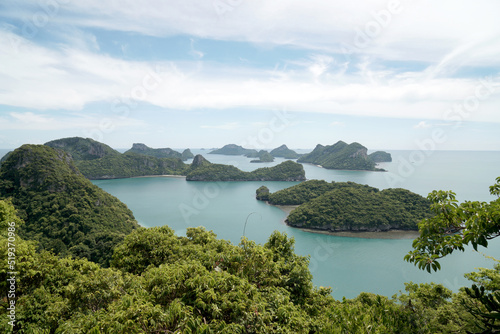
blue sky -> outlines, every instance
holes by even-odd
[[[465,1],[418,1],[408,0],[329,2],[323,0],[274,2],[239,0],[132,1],[4,0],[0,5],[0,148],[14,148],[26,143],[38,143],[69,136],[91,137],[117,148],[126,148],[139,141],[152,147],[209,148],[235,143],[250,148],[274,148],[284,143],[293,148],[312,148],[317,144],[332,144],[339,140],[359,142],[371,149],[414,149],[432,140],[434,148],[445,150],[500,150],[500,28],[497,17],[500,12],[500,2],[495,0]]]

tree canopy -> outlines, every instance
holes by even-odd
[[[442,268],[438,260],[456,251],[464,251],[466,245],[471,245],[476,251],[479,246],[488,247],[488,241],[500,235],[500,198],[490,202],[468,201],[459,204],[453,191],[434,191],[427,196],[431,204],[431,209],[436,215],[423,220],[419,225],[420,236],[413,243],[413,250],[405,256],[405,260],[415,264],[421,269],[425,269],[429,272]],[[500,176],[498,177],[495,184],[490,187],[490,193],[495,196],[500,197]]]

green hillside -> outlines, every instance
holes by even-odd
[[[131,149],[130,149],[124,153],[134,153],[141,154],[158,158],[175,158],[183,160],[188,160],[183,158],[182,154],[172,149],[168,148],[156,148],[158,149],[151,148],[141,143],[134,143]]]
[[[186,180],[191,181],[301,181],[305,180],[305,172],[302,165],[291,161],[286,161],[276,166],[257,169],[251,172],[245,172],[231,165],[215,164],[210,163],[202,157],[199,159],[197,155],[194,160],[197,162],[196,166],[193,160],[193,165],[188,173],[187,172]]]
[[[24,145],[11,153],[0,169],[0,198],[5,199],[11,198],[25,224],[19,233],[23,238],[38,241],[38,249],[48,249],[58,254],[85,257],[91,260],[105,265],[109,263],[113,247],[124,238],[124,236],[139,227],[130,210],[116,198],[110,195],[94,185],[81,174],[73,162],[70,155],[61,150],[42,145]]]

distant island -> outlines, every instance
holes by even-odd
[[[241,146],[233,144],[228,144],[219,149],[214,150],[208,153],[210,154],[233,155],[243,155],[247,157],[252,158],[260,157],[264,153],[262,152],[267,152],[270,156],[275,158],[279,157],[287,159],[296,159],[301,156],[294,151],[290,150],[285,144],[268,152],[263,150],[259,151],[252,149],[246,149]],[[251,161],[254,162],[262,162],[260,161]]]
[[[281,145],[281,146],[270,151],[270,154],[274,157],[281,157],[287,159],[298,159],[301,155],[292,150],[291,150],[285,145]]]
[[[377,151],[368,155],[368,158],[372,161],[376,163],[387,162],[392,162],[392,158],[391,154],[383,151]]]
[[[318,144],[312,152],[301,157],[297,161],[299,162],[315,164],[327,169],[354,170],[381,171],[386,171],[383,169],[375,167],[377,162],[390,161],[392,160],[389,153],[383,152],[376,152],[368,156],[366,147],[356,142],[349,144],[339,140],[335,145],[325,146]],[[373,160],[374,157],[376,161]]]
[[[156,151],[143,144],[134,144],[132,149],[123,154],[113,149],[107,145],[88,138],[73,137],[60,139],[46,143],[45,145],[63,150],[71,155],[75,164],[83,175],[89,179],[111,179],[150,175],[185,175],[188,169],[189,165],[184,164],[180,157],[170,158],[155,157],[154,154],[162,155],[167,153],[167,151]],[[179,156],[182,154],[176,152]]]
[[[423,197],[404,189],[386,189],[381,191],[376,188],[351,182],[335,182],[329,183],[322,180],[311,180],[270,194],[268,187],[263,186],[256,190],[256,198],[274,205],[291,205],[298,206],[288,215],[286,222],[289,226],[320,231],[338,232],[343,231],[363,231],[418,230],[418,224],[421,220],[432,216],[430,209],[430,202]]]
[[[200,155],[196,155],[194,159],[189,171],[186,176],[187,181],[305,181],[305,172],[302,165],[291,161],[286,161],[272,167],[259,168],[251,172],[244,172],[231,165],[213,164],[208,161]]]
[[[258,157],[258,159],[249,161],[252,163],[257,163],[272,162],[274,161],[274,157],[268,152],[264,150],[261,150],[254,156],[251,157]]]
[[[152,155],[159,155],[172,154],[171,149],[152,149],[143,144],[134,144],[132,149],[122,154],[108,146],[104,144],[88,138],[73,137],[51,141],[44,145],[66,151],[73,159],[74,163],[78,169],[86,178],[94,180],[99,179],[111,179],[143,176],[166,175],[173,175],[186,176],[187,181],[305,181],[305,173],[302,165],[291,161],[282,163],[276,166],[267,168],[260,168],[252,172],[245,172],[231,165],[213,164],[200,155],[194,156],[192,164],[186,164],[178,157],[157,157]],[[270,157],[269,152],[263,151],[259,158],[264,161]]]
[[[208,153],[209,154],[231,155],[247,155],[256,154],[259,152],[253,149],[246,149],[241,146],[233,144],[229,144],[219,149],[216,149]]]

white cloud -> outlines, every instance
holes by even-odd
[[[345,127],[345,123],[343,122],[336,121],[331,123],[330,122],[330,126],[335,127]]]
[[[204,108],[209,109],[236,109],[242,106],[266,110],[286,107],[291,111],[422,119],[445,119],[451,114],[446,112],[456,104],[464,105],[468,98],[474,98],[481,80],[472,78],[447,78],[416,72],[396,72],[376,68],[368,61],[361,64],[358,71],[336,76],[322,75],[321,81],[311,76],[311,62],[296,63],[293,70],[284,66],[272,72],[263,69],[196,61],[161,62],[127,61],[98,53],[71,48],[52,50],[42,47],[9,32],[0,31],[0,44],[8,46],[9,40],[20,40],[19,48],[5,48],[0,55],[0,62],[4,65],[0,69],[0,100],[5,105],[43,110],[50,109],[81,110],[86,104],[97,101],[108,101],[110,110],[119,102],[133,109],[140,101],[167,109],[187,110]],[[500,122],[500,75],[491,79],[496,87],[481,90],[481,94],[487,96],[478,100],[478,107],[471,112],[462,111],[460,117],[468,120]],[[325,73],[330,57],[318,57],[314,58],[322,67],[317,73]]]
[[[497,39],[500,34],[497,15],[500,11],[500,3],[495,0],[479,0],[474,2],[443,0],[438,3],[428,0],[415,1],[403,0],[398,2],[383,0],[366,1],[362,0],[327,2],[320,0],[312,0],[305,2],[286,0],[277,2],[265,1],[243,1],[230,4],[230,9],[221,16],[214,7],[214,1],[188,0],[180,2],[153,0],[137,2],[133,1],[110,1],[89,0],[70,2],[61,7],[67,15],[56,15],[52,20],[65,24],[105,28],[112,30],[129,31],[158,36],[181,34],[204,38],[250,42],[268,45],[279,45],[286,44],[319,51],[342,52],[339,45],[349,46],[354,53],[385,59],[430,61],[438,63],[443,60],[458,63],[465,61],[470,65],[499,65],[500,44]],[[461,56],[449,58],[450,52],[459,51]],[[391,7],[395,3],[400,5]]]
[[[105,128],[104,131],[111,131],[115,129],[127,127],[138,127],[145,123],[137,119],[94,115],[84,115],[66,114],[55,116],[47,113],[23,112],[9,112],[0,117],[0,130],[17,130],[21,131],[26,130],[48,131],[61,130],[79,130],[83,131],[88,130]]]

